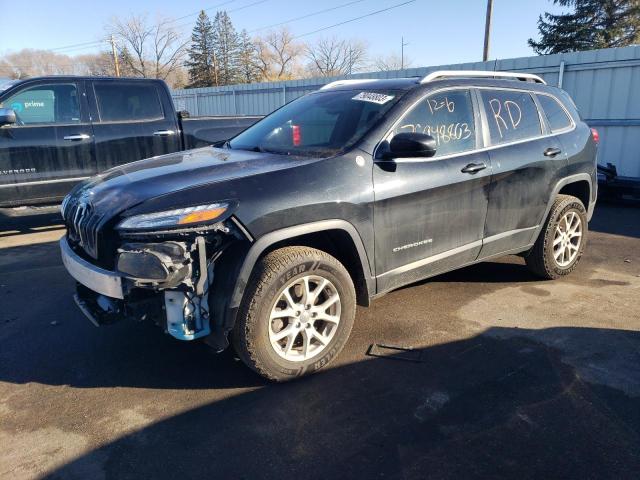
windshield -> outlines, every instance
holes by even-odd
[[[402,92],[393,90],[367,91],[348,90],[319,92],[302,97],[286,105],[252,126],[228,142],[227,147],[235,149],[261,151],[290,155],[317,156],[321,157],[334,155],[350,147],[364,135],[398,100]]]

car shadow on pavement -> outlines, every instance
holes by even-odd
[[[435,282],[478,283],[482,283],[489,284],[494,283],[507,284],[518,283],[539,282],[542,280],[533,274],[526,266],[524,260],[512,255],[505,257],[498,261],[488,260],[461,269],[455,270],[418,282],[420,284]]]
[[[361,361],[336,367],[288,384],[267,384],[242,367],[225,362],[213,369],[196,354],[189,359],[178,354],[184,364],[208,378],[208,388],[228,387],[233,376],[235,385],[262,387],[201,406],[149,425],[87,453],[48,474],[48,478],[310,478],[617,478],[636,478],[640,467],[640,332],[581,328],[557,328],[542,330],[491,328],[472,338],[419,349],[417,362],[400,361],[396,358],[361,357]],[[165,368],[164,351],[153,355],[135,370],[135,376],[155,378],[159,375],[178,389],[188,370]],[[106,386],[131,383],[131,372],[115,367]],[[0,382],[29,381],[5,373]],[[95,368],[113,358],[88,360]],[[96,387],[102,374],[99,370],[91,373]],[[30,381],[47,381],[32,370]]]
[[[25,208],[25,214],[15,214],[9,209],[4,209],[0,208],[0,239],[9,237],[62,228],[63,221],[59,212],[50,209],[46,210],[42,213],[32,214],[33,208],[29,209]]]

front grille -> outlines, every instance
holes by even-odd
[[[97,230],[100,218],[95,212],[93,206],[89,201],[82,198],[71,198],[64,204],[63,214],[68,230],[68,236],[71,244],[80,246],[87,254],[96,259],[98,258],[97,243]]]

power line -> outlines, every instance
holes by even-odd
[[[357,0],[349,2],[333,7],[321,10],[301,16],[289,19],[285,21],[270,25],[253,29],[248,31],[248,33],[252,33],[258,31],[267,29],[290,23],[307,18],[324,13],[346,7],[354,4],[362,2],[366,0]]]
[[[292,38],[299,38],[307,36],[366,18],[416,2],[418,0],[410,0],[397,4],[340,22],[298,35]],[[288,23],[329,11],[342,8],[365,0],[355,0],[341,5],[308,14],[273,25],[252,30],[252,32]],[[63,48],[69,48],[102,43],[107,40],[101,40],[103,41],[88,42],[80,44],[72,45],[65,47],[58,47],[54,50],[59,50]],[[229,11],[230,12],[236,11],[267,2],[268,0],[260,0]],[[71,64],[61,64],[56,66],[61,67],[85,66],[81,63],[73,63]],[[28,68],[33,65],[10,65],[14,68]],[[224,3],[230,3],[236,0],[230,0]],[[207,8],[217,8],[217,6]]]
[[[233,9],[227,11],[227,13],[231,13],[235,12],[254,6],[264,3],[265,3],[270,0],[261,0]],[[180,28],[189,25],[193,25],[192,21],[187,23],[181,24],[176,26],[176,28]],[[227,2],[225,3],[229,3],[231,2]],[[215,8],[217,7],[213,7],[211,8]]]
[[[57,51],[70,49],[74,49],[74,48],[98,44],[103,43],[107,40],[105,39],[101,40],[94,41],[76,44],[66,46],[47,49],[45,50],[53,51]]]
[[[173,22],[185,19],[190,17],[196,15],[200,14],[201,11],[208,11],[221,6],[231,3],[235,2],[237,0],[228,0],[226,1],[221,3],[213,6],[201,9],[196,12],[191,13],[183,16],[172,19],[170,22]]]
[[[341,22],[324,27],[302,34],[296,36],[293,38],[300,38],[333,28],[339,26],[346,24],[381,13],[413,3],[418,0],[411,0],[398,4],[382,9],[360,16]]]
[[[413,3],[418,0],[409,0],[402,3],[398,4],[382,9],[359,16],[348,20],[331,25],[309,32],[293,37],[294,38],[298,38],[310,35],[322,31],[342,25],[349,23],[381,13]],[[356,0],[349,3],[359,3]],[[180,66],[187,66],[185,62]],[[335,7],[331,9],[340,8],[341,7]],[[341,5],[344,6],[349,5],[348,4]],[[269,28],[268,26],[263,28]]]
[[[93,41],[74,44],[58,47],[45,49],[51,51],[76,50],[80,50],[108,42],[108,38],[106,36],[105,38]],[[174,18],[169,21],[170,23],[174,22],[199,14],[201,10],[207,11],[237,1],[235,0],[229,0],[200,10],[180,17]],[[241,10],[248,7],[268,1],[269,0],[261,0],[251,4],[243,6],[237,9],[231,10],[232,11]]]
[[[237,8],[229,10],[228,13],[230,13],[242,10],[253,6],[267,2],[268,0],[261,0]]]

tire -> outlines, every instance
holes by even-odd
[[[350,334],[355,316],[356,300],[354,285],[348,272],[338,260],[325,252],[307,247],[286,247],[271,252],[258,261],[249,280],[232,334],[232,342],[237,354],[244,363],[263,377],[275,381],[285,381],[314,372],[326,366],[340,353]]]
[[[528,268],[536,275],[545,279],[556,279],[569,274],[575,269],[583,254],[586,243],[588,228],[587,213],[585,207],[578,198],[567,195],[558,195],[551,208],[542,230],[533,247],[525,257]],[[568,220],[571,226],[566,225]],[[575,233],[570,233],[573,228]],[[576,235],[577,231],[580,235]]]

